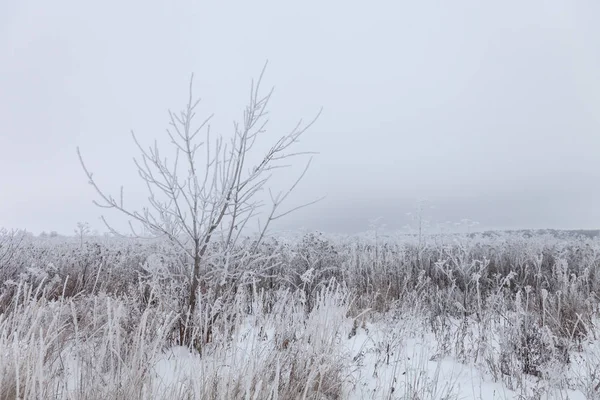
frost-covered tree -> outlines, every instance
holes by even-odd
[[[265,70],[263,69],[258,80],[252,81],[249,100],[243,114],[243,121],[234,123],[233,134],[228,138],[212,134],[210,126],[212,114],[197,123],[197,112],[199,101],[193,95],[193,75],[190,81],[188,102],[184,109],[178,113],[169,112],[170,123],[166,132],[173,151],[172,158],[164,157],[164,150],[156,143],[148,148],[143,147],[134,132],[131,132],[141,156],[135,159],[138,174],[147,186],[148,194],[148,204],[140,208],[125,206],[122,187],[118,197],[113,197],[98,186],[92,173],[85,164],[78,147],[79,158],[90,183],[98,194],[99,200],[94,202],[100,207],[117,210],[129,217],[132,234],[141,236],[132,223],[139,223],[144,232],[167,238],[186,253],[191,259],[189,294],[186,311],[193,314],[196,307],[203,261],[212,243],[219,239],[219,248],[226,253],[232,251],[251,220],[256,217],[265,203],[257,194],[266,188],[275,169],[288,167],[290,159],[311,153],[291,151],[305,131],[313,124],[316,118],[305,124],[300,120],[291,131],[280,136],[264,154],[257,158],[255,147],[257,141],[266,131],[267,121],[267,109],[273,90],[261,94],[261,82]],[[257,246],[264,237],[271,222],[299,208],[280,212],[280,207],[305,174],[310,164],[309,158],[306,166],[295,182],[285,191],[275,194],[269,189],[271,207],[265,212],[266,218],[259,227]],[[116,232],[103,217],[104,222],[112,232]],[[259,160],[251,164],[250,157]]]
[[[78,222],[75,231],[74,231],[77,238],[79,239],[80,243],[80,247],[83,247],[83,242],[84,238],[90,234],[91,230],[89,226],[89,223],[85,222]]]

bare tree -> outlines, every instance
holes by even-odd
[[[83,247],[83,242],[84,238],[90,234],[91,230],[89,226],[89,223],[85,222],[78,222],[76,228],[74,232],[75,232],[76,237],[78,237],[80,241],[80,247]]]
[[[132,137],[142,156],[134,159],[140,177],[146,185],[148,192],[148,204],[139,210],[124,205],[123,187],[117,199],[99,187],[85,164],[78,147],[79,158],[90,183],[99,195],[99,201],[94,202],[100,207],[117,210],[129,217],[131,233],[136,236],[140,236],[131,221],[140,223],[145,232],[149,232],[154,236],[164,236],[186,253],[192,261],[189,275],[190,281],[187,313],[192,316],[196,309],[201,270],[209,245],[219,237],[221,250],[228,252],[232,250],[251,220],[256,217],[267,202],[260,200],[258,194],[265,189],[275,169],[288,167],[290,159],[313,154],[305,152],[292,152],[292,148],[320,114],[305,125],[301,119],[291,131],[283,135],[252,166],[248,160],[259,138],[266,132],[267,120],[267,109],[273,90],[261,95],[261,83],[265,69],[263,69],[258,80],[252,81],[249,101],[243,113],[243,121],[234,123],[233,134],[228,140],[222,136],[212,135],[210,124],[212,114],[196,124],[196,111],[200,101],[193,96],[193,74],[190,80],[188,101],[184,109],[178,113],[169,112],[170,123],[166,132],[174,153],[171,159],[164,157],[156,142],[146,150],[132,131]],[[319,200],[285,211],[280,211],[281,206],[304,176],[311,163],[309,158],[303,171],[289,189],[275,195],[270,190],[270,209],[266,210],[266,219],[259,228],[257,246],[265,236],[270,223],[301,207],[311,204]],[[106,220],[102,217],[110,232],[117,233]]]

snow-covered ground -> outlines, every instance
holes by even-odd
[[[380,321],[359,326],[353,336],[340,335],[336,350],[339,354],[338,360],[343,363],[344,385],[342,398],[350,400],[371,399],[482,399],[561,399],[582,400],[590,398],[581,390],[573,390],[566,387],[566,376],[557,376],[555,380],[546,380],[523,376],[523,386],[511,388],[504,380],[495,381],[491,375],[485,372],[485,368],[472,362],[466,363],[458,361],[455,357],[440,355],[439,346],[433,334],[426,329],[424,322],[413,318],[394,321]],[[231,369],[239,368],[256,357],[254,353],[244,353],[249,358],[233,360],[239,353],[230,360],[224,359],[218,360],[204,359],[182,347],[175,347],[164,352],[155,366],[154,371],[158,379],[155,393],[170,393],[173,388],[179,390],[187,385],[205,381],[203,374],[207,373],[207,364],[219,370],[218,374],[221,381],[231,383],[237,378],[243,379],[243,374]],[[574,382],[588,372],[582,365],[582,360],[586,359],[585,354],[578,354],[567,373]],[[254,329],[249,326],[238,344],[238,349],[254,348],[255,344],[245,343],[255,336]],[[259,353],[269,351],[268,337],[260,350],[255,350]],[[351,332],[353,324],[346,322],[344,331]],[[271,382],[261,382],[267,386]]]
[[[257,399],[352,399],[421,400],[448,399],[600,399],[600,344],[598,333],[600,278],[600,243],[596,239],[507,236],[489,237],[435,237],[423,242],[361,238],[329,239],[317,234],[294,241],[273,242],[261,249],[252,270],[245,264],[248,258],[222,265],[215,256],[210,284],[202,289],[193,322],[189,326],[179,313],[186,300],[185,267],[170,247],[158,242],[147,244],[117,241],[93,243],[86,247],[75,241],[24,241],[8,268],[0,271],[0,399]],[[182,346],[182,328],[193,327],[193,349]]]

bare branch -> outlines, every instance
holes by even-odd
[[[115,209],[127,217],[131,234],[139,238],[143,235],[134,228],[133,222],[138,223],[154,236],[164,236],[192,259],[189,311],[193,313],[199,283],[200,265],[207,262],[209,245],[214,241],[223,246],[227,260],[234,256],[236,244],[251,220],[257,217],[264,204],[256,195],[266,188],[274,171],[291,166],[288,160],[317,153],[291,149],[315,122],[322,110],[306,125],[300,119],[292,130],[277,139],[255,166],[248,166],[249,155],[267,128],[269,114],[267,110],[274,88],[264,93],[261,88],[268,63],[265,63],[257,80],[251,82],[249,101],[239,122],[234,122],[234,131],[229,139],[213,135],[210,124],[214,114],[209,115],[196,124],[197,110],[200,100],[194,97],[193,89],[194,75],[190,77],[187,103],[180,112],[168,112],[169,121],[166,132],[173,156],[164,154],[157,141],[145,148],[132,130],[131,136],[140,154],[134,160],[138,175],[147,187],[147,205],[140,209],[126,208],[122,186],[117,200],[100,188],[85,164],[79,148],[77,153],[84,172],[98,197],[93,203],[104,209]],[[300,175],[286,192],[271,197],[272,206],[265,224],[259,231],[258,246],[264,237],[271,222],[320,200],[316,200],[277,214],[278,209],[303,179],[312,162],[311,157]],[[112,234],[123,236],[119,233],[102,217],[103,221]],[[237,276],[226,267],[225,276]],[[255,263],[256,259],[248,256],[247,263]]]

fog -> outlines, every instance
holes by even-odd
[[[290,215],[279,227],[349,233],[367,230],[371,219],[379,217],[392,229],[406,226],[419,201],[427,201],[426,216],[433,224],[471,219],[482,229],[552,228],[556,229],[600,228],[600,38],[600,3],[594,1],[492,2],[305,1],[294,3],[282,2],[104,1],[100,2],[8,0],[0,4],[0,226],[71,234],[78,221],[88,221],[94,229],[104,230],[99,217],[104,214],[119,225],[122,218],[92,205],[96,197],[79,164],[75,148],[79,145],[87,163],[101,184],[114,192],[123,184],[130,206],[144,205],[145,193],[132,161],[136,151],[129,133],[132,128],[145,144],[164,136],[169,110],[184,106],[191,72],[195,73],[194,90],[203,98],[200,110],[207,115],[215,112],[214,131],[227,137],[232,131],[232,121],[241,117],[251,81],[269,59],[265,87],[275,86],[267,142],[292,128],[300,117],[311,118],[323,107],[322,116],[302,140],[299,149],[319,152],[296,192],[290,207],[326,195],[323,201]],[[278,177],[276,185],[294,180],[296,168],[289,177]]]

